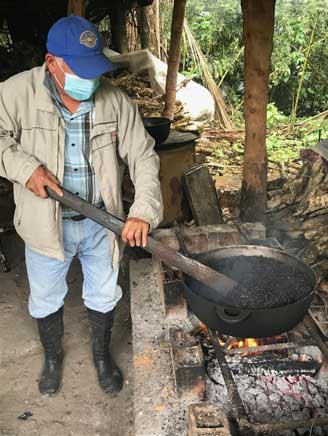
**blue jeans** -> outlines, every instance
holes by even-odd
[[[26,245],[25,250],[27,270],[30,288],[29,309],[31,316],[38,318],[43,318],[57,311],[64,303],[64,299],[68,291],[66,279],[67,273],[74,256],[77,255],[82,265],[83,277],[83,290],[82,295],[85,305],[90,309],[105,313],[113,309],[121,298],[122,294],[121,288],[117,285],[118,271],[112,268],[110,243],[106,229],[91,220],[75,221],[64,219],[63,224],[64,245],[66,260],[62,261],[38,254]]]

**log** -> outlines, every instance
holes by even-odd
[[[210,174],[208,167],[204,165],[200,165],[192,168],[185,173],[184,178],[185,189],[187,194],[188,201],[194,217],[195,221],[198,226],[214,225],[223,223],[222,214],[217,195],[214,183]]]
[[[78,15],[84,17],[85,15],[85,0],[68,0],[67,15],[73,14]]]
[[[137,10],[137,19],[138,33],[140,41],[141,48],[144,49],[150,49],[150,24],[148,18],[148,8],[151,8],[149,7],[139,7]]]
[[[160,37],[159,14],[159,9],[158,0],[156,0],[151,5],[144,7],[139,7],[137,10],[137,20],[138,32],[140,43],[142,49],[147,49],[153,54],[160,59]]]
[[[245,77],[244,113],[245,119],[245,130],[246,136],[242,180],[240,216],[244,222],[265,221],[267,177],[267,156],[265,144],[266,139],[266,119],[268,96],[268,87],[273,38],[275,0],[242,0],[243,22],[243,35],[245,51],[245,61],[244,65]]]
[[[123,2],[119,2],[115,1],[117,2],[112,2],[111,7],[110,19],[111,25],[111,33],[112,45],[113,49],[119,52],[119,53],[123,53],[128,52],[128,38],[126,18],[127,10],[124,6]]]
[[[160,60],[161,58],[161,39],[160,20],[160,5],[159,0],[155,0],[152,5],[154,13],[156,26],[155,24],[155,27],[156,31],[154,32],[155,38],[154,40],[157,45],[157,56]]]
[[[181,43],[183,28],[186,6],[186,0],[174,0],[173,15],[172,20],[170,44],[168,68],[166,83],[166,88],[165,105],[163,113],[163,117],[173,120],[176,95],[177,82],[181,52]]]

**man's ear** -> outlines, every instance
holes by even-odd
[[[55,56],[49,53],[47,53],[45,57],[45,60],[48,68],[50,72],[50,73],[54,73],[54,68],[55,68],[54,64],[55,60]]]

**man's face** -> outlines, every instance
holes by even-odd
[[[69,73],[73,75],[76,75],[65,62],[62,58],[56,57],[48,53],[46,56],[46,60],[47,66],[49,71],[53,78],[55,76],[57,80],[62,86],[62,88],[64,88],[65,82],[65,73]]]

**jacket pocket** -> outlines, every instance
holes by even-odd
[[[116,147],[117,137],[117,122],[109,122],[111,123],[106,123],[95,125],[92,130],[90,138],[91,140],[91,147],[92,153],[105,147],[111,146]]]

